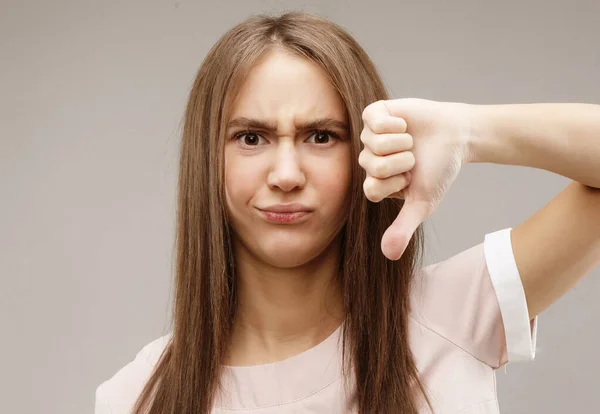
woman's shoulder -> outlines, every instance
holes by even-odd
[[[136,355],[135,359],[139,359],[145,362],[153,368],[158,361],[163,351],[169,342],[173,334],[169,333],[156,339],[145,345]]]
[[[98,386],[96,390],[96,414],[130,412],[138,396],[151,374],[163,351],[171,339],[171,332],[152,341],[144,346],[136,355],[134,359],[121,368],[110,378]]]
[[[446,340],[446,344],[467,352],[479,360],[496,369],[509,362],[533,360],[535,353],[537,326],[537,317],[530,321],[522,283],[513,252],[511,235],[512,227],[486,234],[483,241],[442,261],[422,268],[415,278],[411,293],[411,316],[413,320]]]

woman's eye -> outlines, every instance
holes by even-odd
[[[236,135],[235,138],[241,141],[244,145],[249,146],[257,146],[262,138],[257,133],[253,132],[243,132]]]
[[[313,141],[317,144],[325,144],[329,143],[331,137],[336,138],[337,138],[336,134],[330,131],[322,130],[324,131],[315,131],[315,133],[309,139],[309,141]],[[314,137],[314,140],[310,139]]]

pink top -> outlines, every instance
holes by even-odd
[[[537,325],[537,317],[530,321],[523,288],[512,250],[510,235],[511,227],[485,236],[484,242],[441,262],[422,268],[415,282],[411,298],[410,343],[418,370],[436,414],[486,414],[499,413],[496,390],[495,370],[511,362],[533,360],[535,356]],[[341,326],[335,332],[315,347],[285,360],[258,366],[226,367],[224,382],[227,394],[217,396],[213,414],[237,413],[268,414],[305,413],[324,414],[357,412],[347,406],[341,375]],[[134,359],[96,389],[96,414],[129,413],[171,335],[166,335],[145,346]],[[422,413],[429,413],[423,404]]]

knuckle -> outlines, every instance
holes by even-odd
[[[362,112],[362,118],[364,122],[368,122],[375,107],[378,103],[380,101],[376,101],[371,103],[364,108]]]
[[[387,145],[381,137],[377,137],[379,138],[374,139],[371,145],[373,152],[378,155],[384,155],[386,150]]]
[[[375,137],[371,143],[371,150],[377,155],[383,155],[382,152],[383,148],[382,147],[381,137]]]
[[[382,159],[376,162],[373,167],[373,175],[379,178],[384,178],[387,176],[388,170],[388,165],[386,161]]]
[[[367,151],[363,149],[360,153],[358,158],[358,162],[360,166],[364,169],[366,169],[366,164],[367,166],[366,160],[365,158],[367,157],[366,152]]]
[[[366,145],[369,141],[369,136],[367,128],[363,128],[363,129],[360,135],[360,141],[364,144]]]
[[[367,199],[373,202],[378,202],[382,199],[378,190],[378,186],[374,179],[367,177],[363,184],[363,190],[365,195]]]
[[[363,110],[361,116],[363,121],[366,123],[369,115],[370,109],[371,104],[368,104]]]
[[[385,120],[381,117],[377,117],[371,121],[371,128],[374,132],[378,133],[382,133],[384,130],[385,124]]]

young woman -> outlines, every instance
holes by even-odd
[[[509,362],[534,359],[537,316],[572,287],[600,261],[600,108],[592,105],[552,104],[482,106],[411,99],[390,100],[371,60],[351,36],[328,20],[302,13],[288,13],[279,17],[255,16],[228,31],[209,52],[193,85],[185,116],[179,180],[176,281],[173,332],[143,347],[137,357],[96,390],[96,413],[426,413],[498,413],[494,371]],[[487,234],[482,243],[437,264],[420,267],[423,239],[421,224],[435,209],[463,166],[472,161],[537,167],[575,180],[559,196],[522,225]]]

